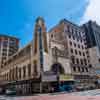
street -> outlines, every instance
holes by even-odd
[[[98,89],[96,90],[86,91],[80,92],[66,93],[67,92],[57,93],[47,94],[43,94],[39,95],[41,94],[34,96],[26,96],[18,97],[14,96],[16,97],[12,96],[14,97],[6,96],[4,95],[5,96],[1,95],[3,96],[0,96],[0,100],[68,100],[66,99],[71,100],[76,100],[74,99],[79,100],[77,99],[81,100],[79,99],[84,100],[92,100],[90,99],[95,100],[100,100],[100,89]]]
[[[4,96],[0,96],[0,100],[17,100],[17,97],[12,97],[6,96],[2,95]]]
[[[71,93],[71,95],[82,96],[100,96],[100,89],[96,89],[98,90],[92,90],[88,91],[78,92]]]

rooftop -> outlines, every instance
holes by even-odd
[[[0,38],[1,37],[11,38],[19,40],[20,39],[14,36],[7,35],[3,34],[0,34]]]

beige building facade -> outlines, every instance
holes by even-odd
[[[91,74],[92,69],[90,68],[89,67],[89,60],[86,53],[87,53],[86,45],[85,45],[83,37],[84,33],[79,27],[65,20],[61,21],[57,26],[53,28],[47,33],[45,23],[43,18],[39,17],[36,21],[34,33],[34,39],[27,45],[16,53],[3,63],[4,67],[0,69],[0,76],[1,81],[0,86],[6,88],[15,88],[18,93],[26,94],[31,93],[50,92],[52,88],[56,91],[57,91],[59,87],[67,84],[68,85],[74,85],[74,83],[77,85],[84,86],[85,89],[85,85],[92,86],[94,86],[94,81],[93,79],[94,73]],[[78,36],[75,35],[77,32]],[[81,36],[78,38],[76,37]],[[73,33],[74,35],[71,34]]]
[[[90,84],[90,87],[95,85],[94,84],[93,81],[96,81],[94,80],[92,80],[95,75],[94,67],[92,66],[91,65],[90,56],[89,56],[90,54],[88,48],[87,49],[86,38],[85,31],[83,29],[76,25],[72,23],[65,19],[62,20],[54,27],[48,32],[51,34],[49,34],[51,38],[50,44],[51,43],[52,43],[51,41],[56,41],[61,42],[61,40],[64,45],[66,49],[65,49],[67,53],[68,58],[69,56],[70,64],[71,74],[73,75],[74,79],[76,82],[77,86],[81,86],[85,88],[86,87],[84,86],[89,87]]]

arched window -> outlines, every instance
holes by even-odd
[[[19,68],[19,79],[21,79],[21,68]]]
[[[35,59],[33,63],[34,63],[34,73],[36,76],[38,72],[37,69],[37,61]]]
[[[28,64],[28,75],[30,78],[31,74],[31,64]]]
[[[23,78],[27,77],[26,76],[26,66],[24,66],[23,69]]]

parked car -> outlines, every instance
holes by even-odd
[[[84,91],[84,87],[80,86],[78,86],[74,89],[76,89],[76,91]]]
[[[6,90],[5,94],[8,95],[16,95],[16,91],[11,89],[6,89]]]
[[[60,93],[61,92],[65,91],[68,92],[72,92],[73,90],[72,85],[62,85],[64,86],[59,86]]]

